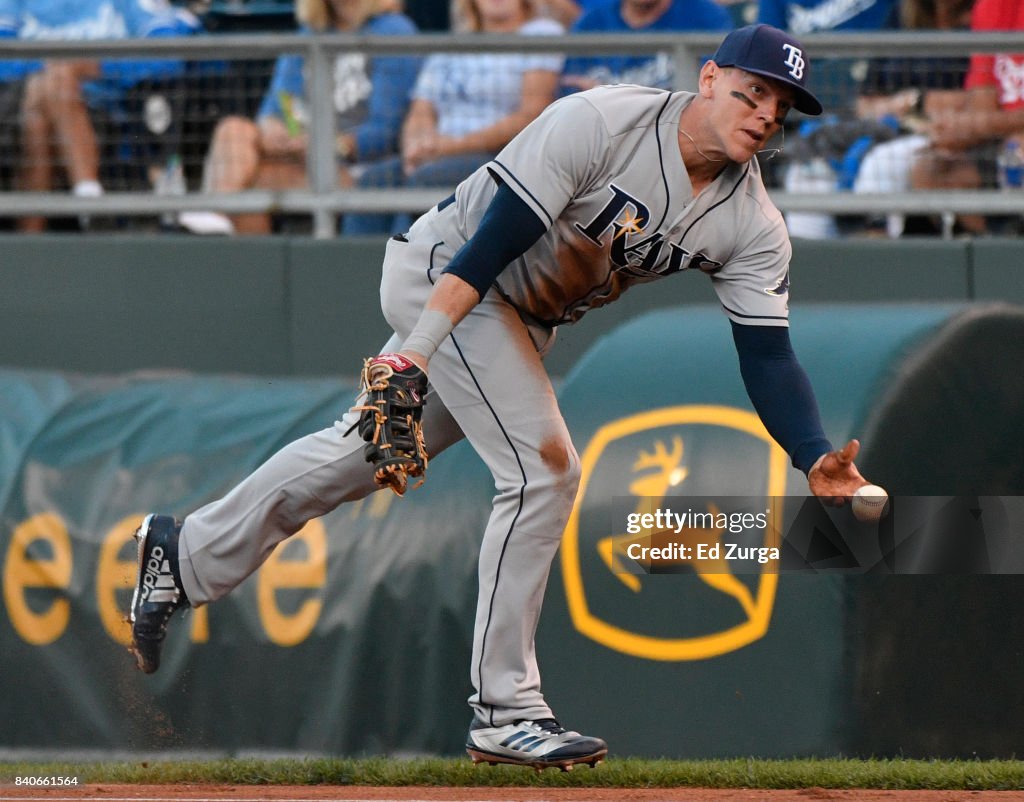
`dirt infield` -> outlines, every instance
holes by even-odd
[[[89,799],[104,802],[298,802],[665,802],[860,802],[1024,802],[1024,791],[894,791],[863,789],[839,790],[816,788],[789,790],[717,789],[683,788],[674,789],[564,788],[487,788],[327,786],[117,785],[105,784],[50,788],[0,786],[0,800],[42,799],[51,802],[81,802]]]

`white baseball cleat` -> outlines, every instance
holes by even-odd
[[[575,764],[584,763],[594,767],[605,757],[608,751],[607,744],[601,739],[582,735],[577,732],[565,730],[554,718],[533,721],[525,720],[512,724],[496,727],[487,727],[474,720],[468,734],[466,748],[474,763],[486,762],[492,765],[502,763],[529,766],[541,770],[550,767],[557,767],[565,771],[570,771]]]

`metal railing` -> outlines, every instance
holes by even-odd
[[[722,37],[716,33],[670,34],[627,36],[616,34],[579,34],[556,37],[426,33],[415,36],[386,37],[351,34],[300,35],[294,34],[210,35],[169,39],[74,42],[4,42],[0,60],[83,58],[112,59],[159,58],[227,60],[270,59],[289,52],[304,55],[309,73],[309,148],[307,158],[309,190],[253,190],[228,194],[188,193],[184,195],[158,195],[148,192],[113,192],[97,198],[81,198],[59,193],[0,192],[0,216],[42,215],[47,216],[87,215],[148,216],[191,210],[212,210],[226,213],[275,212],[311,215],[314,237],[327,238],[337,235],[336,215],[348,212],[416,212],[430,207],[452,189],[339,190],[336,185],[335,118],[331,101],[333,60],[341,53],[356,51],[371,55],[425,55],[437,52],[473,52],[560,53],[569,55],[671,53],[674,61],[676,89],[694,89],[701,58],[713,52]],[[798,194],[772,190],[773,200],[782,211],[808,211],[835,214],[1021,214],[1024,210],[1024,195],[991,191],[954,191],[887,194]],[[892,32],[813,34],[801,38],[812,59],[858,59],[894,55],[924,57],[963,56],[975,53],[1024,52],[1024,33]]]

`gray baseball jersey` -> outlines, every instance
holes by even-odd
[[[562,99],[551,106],[492,160],[457,187],[456,201],[433,217],[430,225],[455,249],[472,235],[496,191],[496,178],[511,187],[550,228],[538,242],[502,272],[496,283],[498,291],[527,318],[552,326],[575,321],[589,310],[609,303],[634,284],[652,281],[684,270],[697,269],[710,275],[725,312],[737,323],[786,326],[790,243],[782,216],[767,196],[756,160],[727,166],[720,178],[695,197],[677,142],[680,113],[694,99],[694,94],[623,85],[598,88]]]

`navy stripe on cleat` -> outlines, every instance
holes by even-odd
[[[554,718],[532,721],[525,720],[499,727],[486,727],[476,721],[472,724],[467,737],[466,750],[475,763],[484,762],[491,764],[503,763],[529,766],[539,770],[555,766],[567,772],[576,764],[583,763],[595,766],[606,756],[608,749],[606,743],[601,739],[565,730]]]

